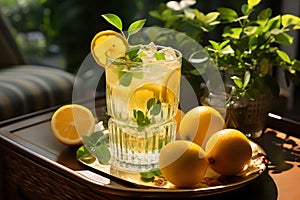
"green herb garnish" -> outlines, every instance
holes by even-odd
[[[102,17],[108,22],[118,29],[124,37],[125,38],[126,38],[128,42],[130,37],[131,36],[135,34],[139,31],[141,30],[144,25],[146,21],[146,19],[138,20],[129,25],[127,37],[123,31],[123,25],[122,21],[117,15],[108,13],[110,14],[103,14]]]
[[[141,177],[142,180],[146,182],[149,182],[154,180],[155,176],[162,176],[162,174],[159,168],[155,168],[147,172],[142,172],[140,173]]]
[[[108,135],[104,134],[103,131],[96,131],[98,132],[94,132],[91,136],[82,136],[83,142],[85,145],[85,146],[80,148],[77,152],[77,159],[85,161],[84,160],[85,158],[89,158],[91,155],[91,153],[93,153],[101,164],[107,164],[109,161],[111,156],[110,152],[108,148],[109,138],[108,140]]]
[[[147,109],[145,113],[143,111],[134,109],[133,111],[133,115],[136,120],[137,124],[142,127],[144,127],[150,124],[154,119],[153,117],[155,116],[159,114],[161,110],[161,102],[155,98],[150,98],[147,102]],[[152,116],[151,118],[149,118],[148,113]]]
[[[91,154],[87,149],[85,146],[81,146],[77,151],[76,154],[76,158],[77,160],[81,160],[89,164],[94,162],[95,161],[95,157],[91,155]]]
[[[141,30],[144,25],[146,21],[145,19],[139,20],[136,21],[131,24],[130,25],[127,32],[127,37],[125,34],[123,30],[123,25],[122,21],[117,15],[108,13],[110,14],[105,14],[101,16],[108,22],[118,29],[129,44],[129,38],[136,33]],[[125,87],[129,86],[132,80],[132,78],[139,78],[139,79],[143,78],[143,74],[141,73],[135,73],[129,72],[129,71],[125,73],[121,71],[119,71],[119,84],[125,86]],[[141,56],[139,52],[141,45],[135,45],[137,46],[133,46],[126,50],[125,55],[126,56],[119,59],[129,60],[135,62],[141,62]],[[138,67],[142,65],[133,65],[135,66],[130,65],[125,67],[129,69],[128,70],[132,67]],[[119,63],[115,62],[112,64],[123,66],[125,64],[122,62]]]

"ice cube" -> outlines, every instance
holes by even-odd
[[[143,46],[143,50],[144,49],[151,52],[156,53],[157,52],[157,48],[155,44],[152,42],[151,42],[147,45]]]
[[[155,54],[153,53],[146,53],[145,55],[141,57],[142,62],[145,63],[149,63],[157,61],[156,60]]]
[[[143,56],[141,56],[141,61],[142,59],[143,63],[146,63],[155,62],[156,60],[155,54],[157,53],[157,49],[156,45],[152,42],[147,45],[141,47],[139,54]]]
[[[164,55],[166,60],[173,60],[177,58],[175,57],[177,57],[175,52],[173,48],[169,47],[165,47],[167,48],[164,48],[158,51],[158,52],[163,54]]]

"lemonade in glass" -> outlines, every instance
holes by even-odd
[[[106,97],[108,113],[111,117],[109,121],[110,142],[110,146],[112,158],[112,165],[116,167],[132,171],[146,171],[158,167],[158,160],[160,149],[169,142],[175,140],[176,134],[176,123],[173,119],[177,111],[179,103],[180,85],[182,56],[180,52],[170,47],[156,46],[153,42],[148,45],[138,46],[129,49],[123,57],[115,58],[110,57],[109,52],[106,55],[107,59],[106,66]]]

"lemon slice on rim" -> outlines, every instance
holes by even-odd
[[[56,139],[64,144],[69,145],[78,145],[82,144],[81,141],[81,136],[90,136],[94,131],[95,124],[95,120],[94,116],[91,111],[87,108],[81,105],[75,104],[68,104],[70,105],[65,105],[56,110],[53,115],[51,121],[51,127],[54,135]]]
[[[105,67],[106,65],[106,54],[113,58],[117,58],[125,55],[125,51],[128,49],[129,45],[127,41],[122,35],[117,32],[110,30],[106,30],[100,32],[95,35],[91,43],[91,51],[92,55],[95,60],[100,66]]]

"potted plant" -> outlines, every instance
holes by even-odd
[[[270,102],[273,96],[279,95],[279,89],[278,84],[272,75],[272,71],[278,67],[284,70],[287,83],[300,80],[300,62],[289,57],[287,53],[280,49],[278,45],[292,45],[293,41],[293,37],[288,32],[293,29],[300,29],[300,18],[290,14],[278,15],[272,18],[272,10],[269,8],[264,9],[256,14],[255,9],[261,2],[261,0],[249,0],[241,6],[241,14],[230,8],[223,7],[217,8],[215,22],[221,22],[217,25],[224,29],[218,40],[208,40],[209,44],[204,46],[223,76],[225,84],[227,88],[227,97],[226,105],[227,107],[226,120],[228,126],[240,129],[251,136],[259,136],[268,112],[270,108]],[[195,20],[203,19],[197,16],[198,11],[194,10]],[[205,100],[210,99],[218,94],[209,94],[211,96]],[[182,15],[183,18],[188,18],[188,15]],[[264,116],[260,117],[260,113],[264,113]],[[180,10],[183,14],[185,10]],[[209,104],[211,102],[205,101]],[[249,115],[253,113],[253,116]]]

